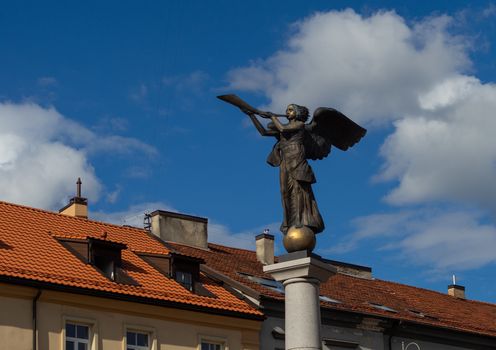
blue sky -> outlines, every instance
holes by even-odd
[[[326,160],[311,163],[319,182],[313,187],[327,228],[319,237],[316,252],[327,258],[371,266],[376,277],[445,292],[453,274],[467,289],[467,297],[496,303],[494,283],[496,256],[496,151],[494,111],[496,106],[495,22],[496,4],[488,1],[462,1],[399,3],[391,1],[272,1],[209,1],[43,3],[19,1],[1,6],[0,23],[0,199],[52,210],[62,207],[74,193],[77,176],[83,177],[83,194],[89,197],[91,217],[121,224],[140,224],[144,210],[168,209],[209,218],[211,241],[254,249],[254,236],[269,227],[275,235],[279,254],[283,252],[277,228],[282,217],[279,194],[278,171],[264,163],[273,143],[259,136],[244,114],[215,98],[219,94],[236,93],[252,104],[281,114],[288,103],[337,108],[369,130],[365,139],[346,153],[335,149]]]

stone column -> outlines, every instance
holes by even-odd
[[[285,350],[311,350],[322,349],[321,330],[321,316],[320,311],[319,288],[320,284],[336,273],[336,269],[332,266],[320,260],[317,255],[307,253],[306,251],[298,251],[280,257],[278,263],[270,265],[264,267],[264,272],[271,274],[276,281],[282,282],[285,288]]]

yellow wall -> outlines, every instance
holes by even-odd
[[[72,204],[59,213],[61,214],[76,217],[88,218],[88,206],[84,204],[76,203],[72,203]]]
[[[17,349],[31,349],[32,345],[32,317],[31,308],[32,302],[28,299],[14,298],[2,296],[2,286],[0,286],[0,350]]]
[[[229,350],[259,349],[259,330],[262,322],[176,309],[59,292],[43,290],[38,302],[38,338],[40,350],[63,350],[63,329],[65,320],[88,324],[96,336],[93,350],[123,350],[124,338],[127,328],[146,331],[156,338],[156,350],[174,350],[197,349],[201,337],[207,337],[216,340],[224,340]],[[32,300],[36,294],[37,289],[0,284],[0,350],[21,350],[31,349],[32,339]]]

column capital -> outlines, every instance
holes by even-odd
[[[265,266],[263,267],[263,271],[269,274],[277,281],[285,281],[289,279],[301,278],[316,279],[321,282],[323,282],[336,273],[336,268],[333,266],[320,260],[317,256],[312,255],[306,257],[288,260],[274,264]]]

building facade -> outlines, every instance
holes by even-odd
[[[240,299],[219,283],[200,271],[201,259],[175,253],[168,249],[156,238],[145,230],[106,224],[89,220],[87,218],[61,214],[0,202],[0,350],[92,350],[199,349],[204,350],[259,349],[259,333],[264,315],[249,303]]]
[[[322,323],[323,348],[335,350],[350,349],[373,350],[461,350],[475,349],[486,350],[496,349],[496,305],[465,299],[464,287],[453,285],[449,286],[447,294],[378,279],[372,275],[372,268],[320,258],[325,262],[335,267],[338,273],[321,285],[320,291]],[[157,236],[161,236],[169,249],[196,257],[203,260],[202,270],[207,274],[221,281],[240,297],[248,300],[266,315],[260,334],[260,345],[262,350],[284,349],[284,287],[262,272],[263,266],[278,261],[274,255],[273,236],[266,234],[257,235],[253,251],[212,244],[200,247],[194,242],[175,242],[173,237],[164,236],[161,230],[155,226],[153,230]],[[169,215],[165,212],[155,212],[155,215]],[[203,237],[202,242],[208,241]]]
[[[87,219],[87,209],[70,207],[88,205],[79,198],[63,209],[61,214],[0,202],[0,350],[35,349],[85,350],[108,349],[194,349],[205,350],[258,349],[269,350],[284,349],[284,287],[263,272],[263,265],[275,263],[273,237],[266,233],[257,236],[253,251],[208,243],[207,219],[159,210],[149,214],[149,230],[112,225]],[[371,268],[320,258],[339,272],[321,285],[321,301],[323,348],[336,350],[351,349],[374,350],[441,350],[496,349],[496,305],[466,299],[463,287],[450,285],[449,293],[441,293],[378,279],[373,276]]]

